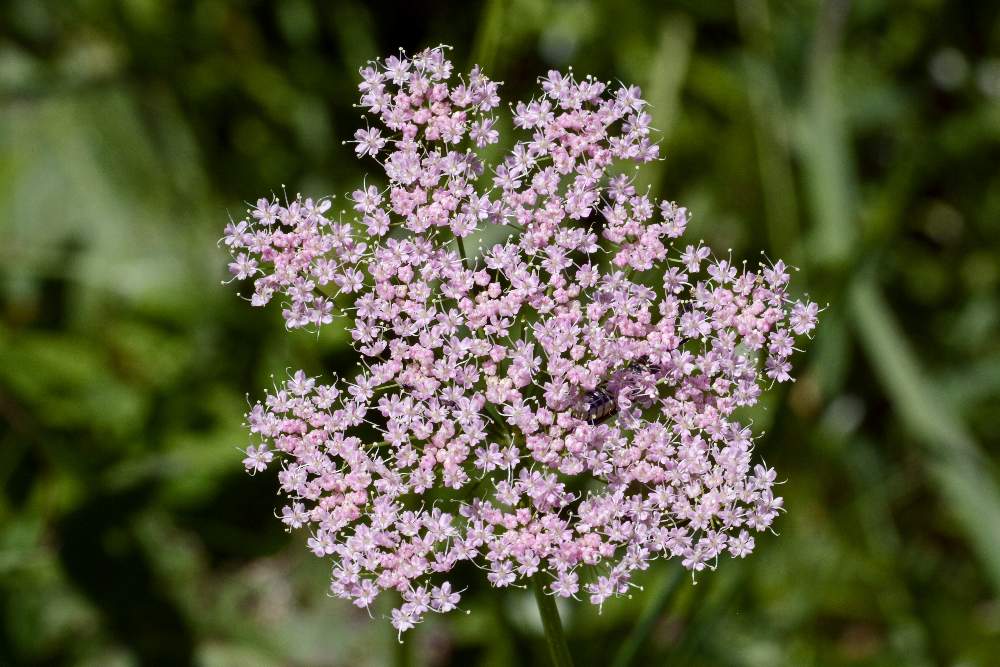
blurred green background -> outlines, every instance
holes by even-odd
[[[530,591],[491,592],[476,573],[466,573],[468,613],[429,619],[399,648],[391,627],[326,596],[327,568],[273,520],[275,479],[245,477],[240,464],[245,404],[288,367],[328,372],[351,365],[351,355],[337,331],[285,334],[277,309],[253,311],[224,286],[226,254],[215,245],[228,216],[271,191],[344,195],[369,171],[344,144],[359,123],[354,103],[357,69],[368,58],[445,42],[463,67],[480,61],[512,100],[530,95],[537,75],[557,66],[642,85],[668,158],[644,171],[645,183],[696,212],[689,236],[752,259],[761,250],[801,267],[792,286],[829,305],[792,387],[774,390],[755,416],[759,454],[778,469],[788,512],[747,561],[726,562],[693,585],[673,562],[653,567],[632,599],[562,609],[579,665],[1000,665],[1000,326],[1000,8],[996,2],[909,1],[702,2],[531,0],[456,3],[283,1],[11,0],[0,3],[0,665],[503,665],[547,663]]]

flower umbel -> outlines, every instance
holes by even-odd
[[[404,599],[390,621],[402,633],[428,613],[457,609],[461,596],[447,576],[460,562],[472,562],[498,588],[540,575],[549,595],[586,598],[595,605],[628,591],[632,574],[659,558],[678,558],[692,572],[715,567],[720,556],[746,557],[783,507],[773,492],[775,471],[752,459],[753,433],[734,416],[738,407],[754,405],[767,385],[789,381],[796,337],[811,334],[819,308],[788,295],[788,268],[782,263],[736,264],[697,242],[675,249],[691,214],[673,201],[655,202],[633,183],[634,166],[659,158],[640,90],[552,71],[540,80],[540,97],[513,105],[513,125],[523,138],[494,166],[485,165],[479,152],[497,141],[498,85],[477,69],[457,77],[443,47],[375,62],[361,70],[360,101],[371,122],[353,136],[356,154],[379,162],[388,187],[367,185],[352,193],[353,215],[330,217],[330,201],[261,199],[246,218],[225,230],[235,278],[254,280],[253,305],[263,305],[280,293],[287,327],[318,327],[343,317],[363,366],[357,375],[324,383],[299,371],[248,412],[251,443],[243,463],[252,474],[280,461],[281,519],[289,528],[309,530],[309,549],[332,560],[332,593],[367,609],[381,591],[396,589]],[[468,257],[464,239],[484,246]]]

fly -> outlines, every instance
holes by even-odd
[[[597,424],[618,412],[616,396],[617,392],[613,393],[608,387],[608,383],[604,383],[592,391],[586,393],[574,412],[577,418],[585,420],[591,424]],[[645,357],[641,357],[626,366],[625,370],[631,373],[655,373],[658,368]]]
[[[602,387],[601,387],[587,393],[578,407],[576,411],[576,416],[587,421],[592,424],[597,424],[612,415],[617,411],[617,405],[615,399],[607,390]]]

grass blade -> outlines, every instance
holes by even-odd
[[[639,651],[646,642],[655,625],[670,605],[686,572],[674,564],[661,580],[661,584],[655,596],[643,611],[637,623],[616,654],[612,663],[612,667],[630,667]]]
[[[660,131],[661,154],[666,147],[670,132],[674,125],[679,111],[681,91],[687,71],[694,39],[694,29],[691,21],[687,16],[676,15],[664,22],[660,29],[658,45],[651,64],[649,77],[645,84],[644,89],[653,121],[651,125]],[[635,180],[638,187],[652,186],[655,190],[661,179],[663,162],[657,161],[645,166]]]
[[[895,321],[888,306],[870,274],[857,280],[850,290],[849,297],[855,328],[876,374],[904,425],[921,442],[929,470],[989,576],[996,590],[1000,592],[1000,497],[987,460],[961,421],[952,411],[950,404],[937,394],[935,386],[925,378],[900,326]]]

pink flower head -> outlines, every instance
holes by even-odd
[[[702,244],[673,247],[691,219],[688,210],[670,201],[656,202],[633,182],[634,166],[659,158],[640,89],[552,71],[542,78],[539,97],[512,106],[518,139],[502,160],[488,166],[479,151],[497,141],[498,85],[477,68],[464,76],[454,74],[444,46],[371,63],[361,70],[360,102],[371,120],[354,135],[357,155],[376,157],[388,184],[385,190],[365,185],[352,194],[354,214],[345,219],[328,217],[330,202],[264,200],[225,232],[237,279],[253,279],[255,306],[281,294],[287,327],[317,327],[341,318],[364,365],[355,376],[323,384],[299,371],[246,415],[254,440],[243,463],[253,473],[280,459],[281,521],[310,531],[309,549],[333,562],[332,593],[367,608],[383,590],[396,589],[404,601],[390,619],[400,633],[416,625],[427,612],[447,613],[461,602],[446,575],[463,562],[473,562],[496,588],[542,573],[552,595],[586,598],[596,605],[628,591],[632,574],[659,558],[677,558],[692,571],[714,568],[723,554],[745,558],[784,506],[774,494],[775,472],[753,462],[753,433],[736,417],[736,408],[753,405],[770,383],[790,381],[795,336],[811,333],[820,308],[789,297],[784,263],[753,267],[716,256]],[[353,306],[340,311],[332,297],[352,294]],[[490,239],[478,254],[466,255],[476,239]]]

